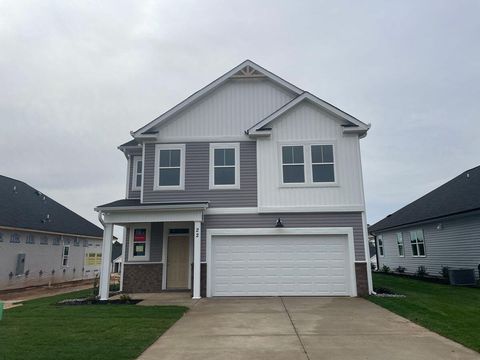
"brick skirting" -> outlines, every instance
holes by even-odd
[[[123,291],[127,293],[149,293],[162,291],[162,280],[163,264],[132,264],[124,263],[123,284]]]
[[[367,264],[365,263],[355,263],[355,268],[357,287],[357,295],[360,296],[368,296],[368,281],[367,268]]]

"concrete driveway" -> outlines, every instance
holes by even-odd
[[[225,298],[203,299],[194,305],[189,312],[142,354],[139,359],[146,360],[160,359],[164,360],[181,359],[213,359],[231,360],[244,359],[307,360],[322,359],[337,360],[360,359],[403,360],[407,359],[424,360],[480,359],[480,355],[456,343],[427,330],[372,303],[360,298],[312,298],[279,297],[275,298]]]

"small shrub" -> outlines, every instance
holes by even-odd
[[[420,265],[417,270],[416,275],[419,277],[424,277],[428,275],[428,273],[425,266],[421,265]]]
[[[388,268],[388,266],[384,264],[381,268],[381,272],[385,273],[389,273],[391,270],[389,266]]]
[[[396,293],[392,290],[388,288],[380,287],[374,287],[374,292],[378,294],[388,294],[392,295]]]
[[[91,297],[95,298],[96,297],[98,296],[99,292],[99,276],[100,275],[96,274],[95,278],[94,278],[92,290]]]
[[[446,279],[449,279],[449,267],[447,266],[442,266],[441,273],[442,277]]]
[[[396,272],[400,273],[404,273],[406,269],[405,267],[399,266],[395,269],[396,271]]]
[[[371,269],[373,271],[377,270],[376,269],[376,264],[373,262],[370,263]]]
[[[132,300],[132,298],[127,294],[122,294],[119,299],[122,303],[130,303]]]
[[[109,288],[109,291],[114,292],[119,291],[120,289],[120,284],[118,283],[113,283],[115,284],[111,284]]]

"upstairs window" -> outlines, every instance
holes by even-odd
[[[404,245],[403,236],[402,232],[398,232],[397,234],[396,232],[396,239],[398,252],[398,256],[403,257],[404,257]]]
[[[305,183],[305,172],[304,151],[304,147],[301,145],[296,145],[294,146],[282,146],[282,171],[283,183],[287,184],[296,183]]]
[[[156,156],[155,163],[156,161],[155,183],[154,190],[184,190],[184,185],[185,147],[184,145],[156,144]]]
[[[29,233],[29,234],[26,235],[26,244],[35,244],[35,239],[34,234]]]
[[[315,183],[331,182],[335,182],[334,155],[333,149],[333,145],[311,145],[312,176],[312,181]]]
[[[383,237],[382,235],[378,235],[377,239],[378,249],[379,254],[382,258],[384,255],[384,250]]]
[[[239,173],[240,171],[239,166],[239,143],[220,143],[218,144],[210,144],[210,189],[240,188]]]
[[[142,172],[143,166],[142,157],[138,156],[135,156],[133,162],[133,177],[132,190],[136,190],[137,191],[141,190],[142,182]]]
[[[426,254],[425,250],[425,246],[423,230],[419,229],[420,230],[415,230],[410,232],[411,245],[412,249],[412,253],[413,257],[424,257]]]

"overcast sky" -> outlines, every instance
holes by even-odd
[[[1,174],[25,181],[98,225],[94,206],[122,198],[125,192],[125,157],[116,147],[130,138],[129,132],[140,127],[247,58],[373,126],[362,142],[362,151],[368,222],[373,223],[467,169],[480,164],[480,1],[278,1],[46,1],[0,1],[0,129]]]

